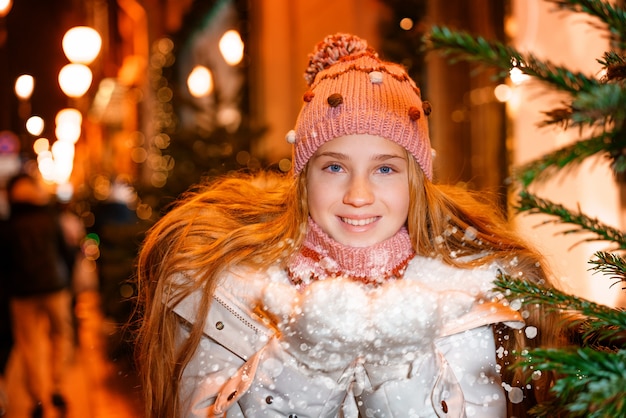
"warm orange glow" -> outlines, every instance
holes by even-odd
[[[494,94],[496,98],[499,102],[506,102],[510,100],[512,96],[513,93],[512,88],[505,84],[498,84],[494,89]]]
[[[50,146],[49,141],[47,138],[41,137],[36,140],[33,145],[33,149],[34,151],[37,155],[41,154],[50,150]]]
[[[401,18],[400,24],[399,24],[402,29],[406,31],[408,31],[412,29],[414,25],[414,23],[412,19],[407,17],[402,19]]]

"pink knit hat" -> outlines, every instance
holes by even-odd
[[[294,129],[287,134],[287,140],[293,144],[293,167],[295,175],[300,172],[317,149],[324,143],[337,137],[356,134],[370,134],[384,137],[404,147],[413,155],[428,179],[432,180],[432,158],[427,117],[430,112],[429,102],[422,102],[419,89],[401,65],[380,60],[377,53],[367,45],[366,41],[349,34],[335,34],[325,38],[309,56],[310,60],[305,77],[310,88],[303,96],[304,103]]]

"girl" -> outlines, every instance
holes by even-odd
[[[381,60],[366,42],[352,35],[340,34],[327,37],[313,52],[305,77],[310,85],[294,130],[286,136],[293,145],[293,172],[288,176],[270,173],[227,176],[189,193],[148,234],[139,257],[138,276],[144,314],[139,343],[148,417],[266,416],[297,417],[502,417],[523,399],[533,402],[533,391],[526,391],[521,376],[507,376],[510,350],[522,347],[523,316],[491,289],[499,271],[537,281],[546,281],[538,256],[511,232],[498,212],[464,192],[432,183],[432,154],[426,121],[431,107],[420,99],[420,91],[401,66]],[[538,380],[534,388],[545,389]]]

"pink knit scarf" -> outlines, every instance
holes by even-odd
[[[370,284],[376,285],[393,278],[400,278],[403,274],[407,264],[414,255],[408,231],[404,227],[389,239],[370,247],[350,247],[337,242],[326,234],[321,229],[313,220],[309,219],[309,228],[302,247],[299,252],[294,255],[289,267],[289,273],[292,283],[299,286],[304,286],[315,280],[321,280],[333,277],[344,277]]]

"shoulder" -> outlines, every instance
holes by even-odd
[[[253,309],[262,298],[266,288],[272,283],[290,284],[289,278],[285,270],[275,266],[268,267],[270,268],[260,270],[247,267],[241,267],[231,268],[219,278],[216,294]]]
[[[218,277],[216,287],[212,295],[213,301],[219,301],[220,304],[251,315],[258,307],[268,286],[273,283],[289,284],[289,278],[285,271],[276,267],[260,270],[244,267],[232,267]],[[206,290],[204,286],[200,287],[185,297],[173,307],[175,312],[193,324],[197,304]],[[197,273],[189,271],[175,275],[170,279],[178,286],[185,287],[191,282],[196,280]]]
[[[282,280],[283,274],[286,280],[286,273],[281,273],[277,270],[255,271],[248,269],[239,268],[230,270],[221,276],[214,292],[211,296],[211,306],[204,324],[203,332],[205,336],[216,342],[243,359],[247,359],[264,346],[275,331],[269,321],[258,310],[264,289],[270,282]],[[197,317],[198,307],[205,289],[201,287],[188,295],[173,308],[174,312],[190,324],[196,324],[201,319]],[[189,274],[184,280],[194,280]]]

